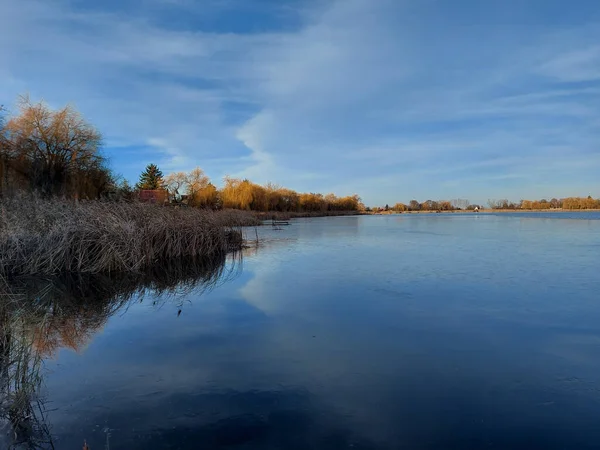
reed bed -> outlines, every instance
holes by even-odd
[[[243,240],[240,228],[244,224],[242,215],[229,213],[225,214],[191,208],[172,208],[139,203],[88,201],[76,202],[57,199],[42,199],[34,197],[17,197],[0,200],[0,273],[6,276],[21,275],[71,273],[103,273],[140,271],[169,260],[207,258],[215,257],[242,248]]]

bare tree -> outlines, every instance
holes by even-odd
[[[409,203],[409,210],[412,211],[417,211],[421,209],[421,204],[416,200],[411,200]]]
[[[468,199],[462,199],[458,198],[460,199],[454,199],[450,202],[452,207],[456,209],[467,209],[470,203]]]
[[[34,189],[46,195],[59,194],[77,197],[82,196],[98,196],[110,183],[110,174],[99,151],[102,139],[100,133],[81,116],[73,107],[68,105],[56,111],[52,110],[43,102],[32,103],[27,96],[20,98],[18,115],[8,120],[3,129],[2,133],[5,179],[8,175],[6,171],[12,172],[12,176],[28,183]]]
[[[165,176],[164,183],[170,195],[177,200],[180,196],[181,192],[179,191],[184,188],[189,181],[189,176],[184,172],[175,172]]]
[[[196,167],[189,173],[187,181],[188,185],[188,194],[192,195],[196,192],[207,187],[210,183],[210,179],[204,172],[200,167]]]
[[[501,201],[498,201],[494,199],[488,199],[488,202],[487,202],[490,209],[499,209],[501,205]]]

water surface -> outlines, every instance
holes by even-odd
[[[439,214],[300,219],[277,231],[267,226],[259,230],[263,243],[245,253],[243,261],[228,261],[208,283],[189,280],[184,287],[145,294],[131,290],[123,301],[112,291],[99,301],[101,314],[78,306],[73,323],[62,316],[45,328],[47,336],[54,329],[53,347],[45,343],[43,374],[44,418],[56,449],[81,448],[84,438],[92,449],[114,449],[359,449],[600,448],[600,383],[600,215],[592,213],[536,214]]]

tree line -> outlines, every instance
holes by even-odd
[[[553,198],[550,200],[545,199],[537,200],[523,200],[515,202],[504,199],[497,200],[493,199],[488,200],[487,205],[488,209],[497,210],[549,210],[553,209],[576,210],[600,209],[600,199],[595,199],[591,196],[586,197],[570,197],[561,199]],[[385,211],[400,212],[433,211],[478,210],[484,209],[484,205],[472,204],[467,200],[459,199],[450,201],[442,200],[438,201],[428,200],[421,203],[416,200],[411,200],[408,204],[398,203],[392,206],[386,205],[382,207],[367,208],[368,211],[379,212]]]
[[[387,211],[398,212],[436,211],[474,210],[475,208],[481,209],[480,205],[470,204],[468,200],[459,199],[455,200],[440,200],[436,201],[432,200],[428,200],[421,202],[413,199],[407,204],[399,202],[390,207],[387,203],[384,207],[367,208],[368,211],[377,212]]]
[[[392,209],[397,212],[412,211],[452,211],[458,208],[454,207],[450,201],[441,200],[439,201],[427,200],[421,203],[416,200],[411,200],[408,205],[401,203],[396,203]]]
[[[591,195],[587,197],[570,197],[561,199],[553,198],[550,200],[545,199],[535,200],[521,200],[519,203],[511,202],[505,199],[501,200],[489,200],[488,205],[491,209],[508,210],[514,210],[518,209],[523,210],[539,210],[558,209],[575,210],[600,209],[600,199],[594,199]]]
[[[218,189],[199,166],[189,172],[176,172],[164,176],[161,170],[154,164],[149,164],[141,175],[135,189],[140,190],[158,190],[163,189],[168,192],[170,202],[186,204],[190,206],[215,209],[236,209],[263,212],[273,211],[284,212],[308,212],[357,211],[364,209],[360,197],[356,195],[343,197],[339,197],[333,194],[302,193],[270,183],[262,186],[247,179],[225,177],[222,188]]]
[[[273,184],[259,185],[248,180],[226,177],[222,188],[218,189],[200,167],[187,172],[175,172],[165,176],[155,164],[148,165],[135,186],[131,186],[126,180],[112,172],[102,151],[102,137],[99,131],[89,123],[70,105],[54,111],[44,102],[33,103],[26,95],[18,100],[18,113],[9,117],[7,111],[0,106],[0,196],[10,196],[19,192],[33,192],[44,197],[55,196],[76,199],[92,199],[107,198],[129,200],[139,199],[140,191],[167,191],[170,202],[211,209],[227,208],[257,211],[306,212],[357,211],[363,207],[359,196],[338,197],[333,194],[301,193]]]
[[[358,195],[338,197],[333,194],[301,193],[273,184],[260,185],[245,179],[225,177],[222,188],[218,188],[200,168],[185,172],[176,172],[164,176],[156,164],[150,164],[142,174],[138,183],[134,186],[112,172],[102,151],[102,137],[99,131],[85,120],[71,105],[55,110],[42,102],[34,103],[26,96],[19,99],[17,114],[10,116],[0,105],[0,196],[9,196],[18,192],[34,192],[43,196],[57,196],[76,199],[91,199],[106,198],[132,200],[139,199],[139,192],[144,190],[165,191],[171,202],[212,209],[228,208],[257,211],[306,212],[355,211],[365,209]],[[488,200],[488,206],[492,209],[538,210],[547,209],[600,209],[600,200],[589,196],[559,199],[523,200],[517,203],[506,200]],[[411,201],[407,204],[398,203],[391,207],[373,208],[374,211],[446,211],[482,208],[463,199],[449,201],[441,200]]]

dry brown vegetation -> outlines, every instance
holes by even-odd
[[[222,189],[217,189],[200,168],[195,168],[190,173],[180,172],[171,173],[164,178],[164,186],[169,192],[171,197],[175,199],[183,195],[187,205],[213,209],[232,209],[259,212],[291,213],[289,215],[332,215],[337,212],[359,211],[365,209],[357,195],[343,197],[339,197],[333,194],[301,193],[269,183],[261,185],[245,179],[225,177]]]
[[[43,102],[33,103],[26,97],[21,97],[18,106],[19,113],[4,122],[0,116],[0,194],[6,195],[21,190],[31,190],[43,195],[60,195],[78,198],[97,198],[110,189],[113,180],[100,151],[102,139],[100,133],[91,125],[70,105],[58,110],[52,110]]]
[[[508,211],[519,210],[542,211],[549,210],[583,210],[600,209],[600,199],[595,199],[591,196],[586,197],[571,197],[559,199],[553,198],[550,200],[545,199],[537,200],[522,200],[519,202],[510,201],[506,199],[496,200],[488,200],[488,207],[492,210],[504,210]]]
[[[487,205],[490,210],[503,210],[508,211],[531,210],[583,210],[600,209],[600,199],[595,199],[590,196],[586,197],[572,197],[560,199],[554,198],[550,200],[543,199],[539,200],[522,200],[519,202],[513,202],[506,199],[497,200],[493,199],[488,200]],[[436,201],[428,200],[422,203],[412,199],[408,204],[398,203],[391,207],[387,206],[383,208],[374,208],[370,211],[376,212],[391,211],[395,212],[446,211],[484,209],[481,205],[470,204],[467,200],[451,201]],[[460,206],[457,202],[461,202]]]
[[[163,177],[162,172],[155,164],[148,165],[134,188],[125,180],[121,180],[110,171],[101,152],[102,137],[98,131],[90,124],[70,105],[54,111],[44,102],[33,103],[25,95],[18,103],[17,114],[10,116],[0,113],[0,196],[11,196],[19,192],[33,192],[44,197],[55,196],[78,199],[120,198],[130,200],[138,198],[138,190],[167,190],[174,201],[183,203],[183,196],[187,205],[211,210],[232,209],[263,212],[326,213],[364,210],[358,195],[339,197],[333,194],[301,193],[272,184],[260,185],[245,179],[225,177],[222,189],[218,189],[200,167],[187,172],[176,172]]]
[[[396,212],[415,211],[451,211],[457,209],[450,201],[441,200],[439,201],[428,200],[422,203],[415,200],[411,200],[408,205],[401,203],[396,203],[391,209]]]
[[[386,205],[383,207],[379,207],[369,208],[369,212],[379,213],[388,212],[395,212],[399,213],[404,212],[421,212],[444,211],[454,211],[463,208],[468,208],[468,200],[462,200],[458,199],[453,201],[441,200],[437,201],[427,200],[421,203],[416,200],[412,200],[407,204],[401,203],[399,202],[392,206]],[[477,205],[471,205],[473,208]]]
[[[14,274],[52,274],[64,272],[95,273],[107,272],[136,271],[172,259],[213,257],[241,247],[243,234],[236,228],[244,224],[242,218],[193,208],[160,207],[141,203],[107,202],[78,202],[56,199],[44,199],[28,196],[1,199],[0,204],[0,273],[7,275]]]
[[[250,181],[226,177],[224,182],[224,186],[220,192],[223,207],[262,212],[269,212],[273,211],[280,212],[307,213],[325,213],[335,211],[357,211],[363,208],[360,198],[356,195],[344,197],[338,197],[333,194],[324,195],[316,193],[298,193],[290,189],[284,188],[270,183],[263,186]]]
[[[561,199],[554,198],[549,201],[545,199],[532,201],[528,200],[522,200],[518,206],[519,209],[534,210],[560,209],[573,210],[600,209],[600,199],[595,199],[590,196],[586,197],[572,197]]]

